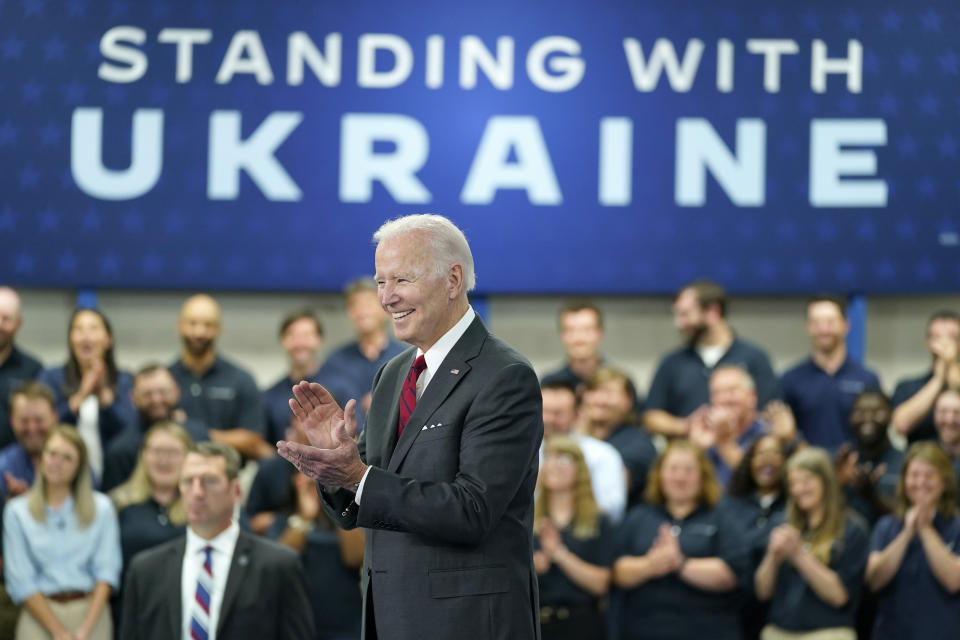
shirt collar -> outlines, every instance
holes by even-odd
[[[232,556],[239,534],[239,525],[235,520],[231,522],[230,526],[211,540],[207,540],[201,537],[194,532],[191,527],[187,526],[185,555],[188,557],[198,554],[208,545],[212,547],[217,553],[221,553],[227,556]]]
[[[423,354],[425,359],[428,371],[432,372],[437,370],[454,346],[464,334],[472,322],[476,314],[470,305],[461,319],[438,340],[425,352],[421,351],[418,347],[417,354],[419,355]]]

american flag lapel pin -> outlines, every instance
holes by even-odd
[[[450,370],[450,373],[454,375],[458,375],[460,371],[460,370],[455,368]]]

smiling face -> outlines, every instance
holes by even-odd
[[[80,311],[74,317],[70,326],[69,339],[71,351],[79,362],[86,363],[102,359],[113,342],[103,320],[95,311]]]
[[[220,334],[220,308],[216,301],[205,295],[196,295],[184,302],[178,324],[178,328],[185,348],[193,357],[201,358],[213,350],[216,340]]]
[[[703,336],[707,329],[705,313],[693,289],[688,288],[681,291],[674,301],[672,308],[674,324],[676,329],[687,343],[694,344]]]
[[[583,408],[589,421],[601,425],[616,426],[626,421],[633,408],[633,401],[623,382],[619,380],[609,380],[583,392]]]
[[[595,311],[591,309],[581,309],[574,311],[564,311],[560,317],[560,338],[569,359],[574,360],[582,360],[597,357],[599,345],[603,337],[603,331],[600,325],[600,319]]]
[[[934,419],[940,442],[945,446],[952,450],[960,445],[960,392],[953,390],[948,390],[941,393],[935,404]]]
[[[763,436],[757,443],[750,461],[751,475],[758,489],[762,492],[770,491],[780,485],[784,472],[785,460],[779,440],[773,436]]]
[[[441,276],[437,272],[433,251],[423,232],[409,232],[382,240],[376,249],[375,260],[380,305],[391,317],[396,337],[426,351],[458,321],[467,308],[463,291],[463,274],[461,265],[453,265]]]
[[[936,509],[944,490],[944,485],[942,477],[936,467],[928,461],[920,458],[912,459],[905,471],[904,484],[905,492],[910,505],[927,505]]]
[[[850,425],[860,448],[869,448],[877,444],[885,438],[891,415],[890,406],[882,395],[868,392],[857,397],[852,407],[850,417]]]
[[[177,384],[167,369],[159,368],[153,371],[137,375],[134,380],[133,401],[135,405],[144,419],[144,423],[149,425],[162,420],[169,420],[179,401],[180,394]]]
[[[823,300],[810,303],[807,309],[807,331],[810,336],[815,351],[827,353],[832,352],[841,346],[844,342],[849,329],[849,324],[838,305],[832,302]]]
[[[672,503],[688,502],[697,500],[701,492],[702,486],[701,474],[696,454],[688,449],[674,449],[668,453],[663,461],[660,472],[662,492],[667,502]]]
[[[381,305],[376,291],[362,289],[350,293],[346,301],[346,312],[349,320],[353,326],[357,336],[366,336],[379,333],[383,331],[387,317]]]
[[[41,456],[40,469],[44,476],[48,487],[62,487],[71,485],[77,474],[80,462],[80,452],[73,443],[59,435],[53,435],[47,440]]]
[[[281,338],[281,343],[293,367],[306,368],[312,366],[317,360],[319,350],[322,343],[322,339],[318,331],[315,319],[304,317],[296,320],[287,327]]]
[[[824,494],[824,484],[820,477],[812,472],[801,468],[790,469],[788,476],[788,488],[790,496],[796,504],[799,510],[808,516],[815,511],[823,506]]]
[[[554,451],[545,453],[541,475],[541,484],[544,489],[552,491],[563,491],[572,490],[576,487],[577,473],[576,459],[572,454]]]
[[[151,486],[155,488],[172,488],[177,486],[180,476],[181,469],[187,450],[186,446],[173,434],[160,430],[151,434],[143,450],[144,461]]]
[[[11,425],[17,440],[21,447],[32,457],[40,455],[47,437],[57,423],[57,415],[53,406],[44,398],[28,397],[22,394],[16,394],[13,399],[11,407]]]

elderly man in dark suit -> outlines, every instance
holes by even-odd
[[[239,454],[227,444],[199,443],[185,458],[181,473],[180,489],[189,526],[186,535],[137,555],[131,564],[123,590],[122,618],[119,637],[133,640],[169,640],[175,638],[201,640],[315,640],[313,617],[299,558],[292,550],[241,531],[232,516],[242,494],[237,475],[241,462]]]
[[[318,482],[325,510],[343,528],[363,527],[368,531],[362,581],[364,596],[364,638],[407,640],[463,638],[512,640],[540,638],[537,587],[532,562],[532,510],[542,428],[541,397],[537,378],[526,358],[490,334],[467,302],[467,292],[474,287],[473,260],[463,233],[441,215],[415,215],[388,222],[373,237],[378,243],[375,259],[380,302],[392,318],[396,336],[414,346],[384,365],[375,378],[365,428],[355,444],[355,399],[341,409],[321,385],[306,382],[295,386],[291,407],[305,427],[311,445],[279,442],[279,451],[301,471]]]

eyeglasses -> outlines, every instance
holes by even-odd
[[[573,455],[564,453],[547,453],[544,458],[545,462],[549,462],[563,466],[571,466],[575,464],[575,459]]]
[[[183,457],[186,453],[181,449],[177,448],[159,447],[153,447],[149,446],[144,449],[145,454],[157,457],[170,459],[173,458]]]

